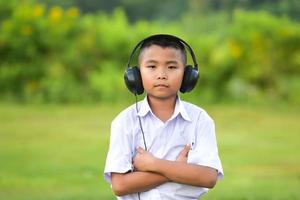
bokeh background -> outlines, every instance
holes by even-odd
[[[128,57],[136,43],[152,34],[162,33],[173,34],[183,39],[192,46],[200,66],[200,80],[192,93],[181,95],[182,99],[190,101],[206,109],[216,122],[217,134],[220,155],[226,176],[202,199],[300,199],[300,34],[300,2],[296,0],[164,0],[109,0],[0,0],[0,199],[52,199],[100,199],[106,200],[115,199],[108,184],[103,179],[103,169],[109,141],[109,132],[111,120],[123,109],[135,102],[135,97],[128,92],[123,82],[123,75]]]

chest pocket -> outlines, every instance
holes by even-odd
[[[189,144],[189,137],[187,133],[183,130],[173,130],[175,131],[171,134],[170,135],[165,145],[165,153],[164,158],[170,160],[176,160],[181,151],[183,150],[185,145],[188,144]]]
[[[175,131],[171,137],[169,141],[170,145],[170,147],[175,148],[183,148],[187,143],[188,145],[188,137],[187,133],[183,130],[179,130],[181,131]]]

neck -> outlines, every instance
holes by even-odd
[[[159,98],[151,97],[153,96],[148,96],[148,101],[152,111],[154,115],[160,119],[161,121],[165,122],[171,117],[173,113],[175,108],[176,98],[177,96],[172,97],[163,99]]]

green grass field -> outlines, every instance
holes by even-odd
[[[106,200],[115,199],[108,184],[104,182],[102,174],[109,140],[109,134],[110,122],[115,115],[125,107],[121,105],[82,105],[78,106],[50,105],[29,105],[25,106],[1,103],[0,111],[0,200],[38,200],[42,199],[61,200],[94,200]],[[205,108],[215,120],[217,128],[217,134],[220,154],[225,174],[224,179],[217,184],[215,188],[203,198],[207,200],[218,199],[267,199],[300,199],[300,109],[285,106],[281,107],[272,106],[210,105]]]

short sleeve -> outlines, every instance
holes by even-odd
[[[121,123],[113,122],[111,126],[111,128],[110,143],[105,165],[104,176],[105,180],[111,183],[111,172],[121,173],[125,173],[132,170],[133,168],[132,162],[131,143],[130,136],[127,131]]]
[[[188,162],[191,163],[210,167],[216,169],[218,172],[218,179],[222,178],[223,176],[223,170],[220,159],[218,153],[218,149],[216,139],[215,130],[215,126],[213,120],[210,118],[199,122],[199,125],[192,140],[191,149],[188,156]]]

